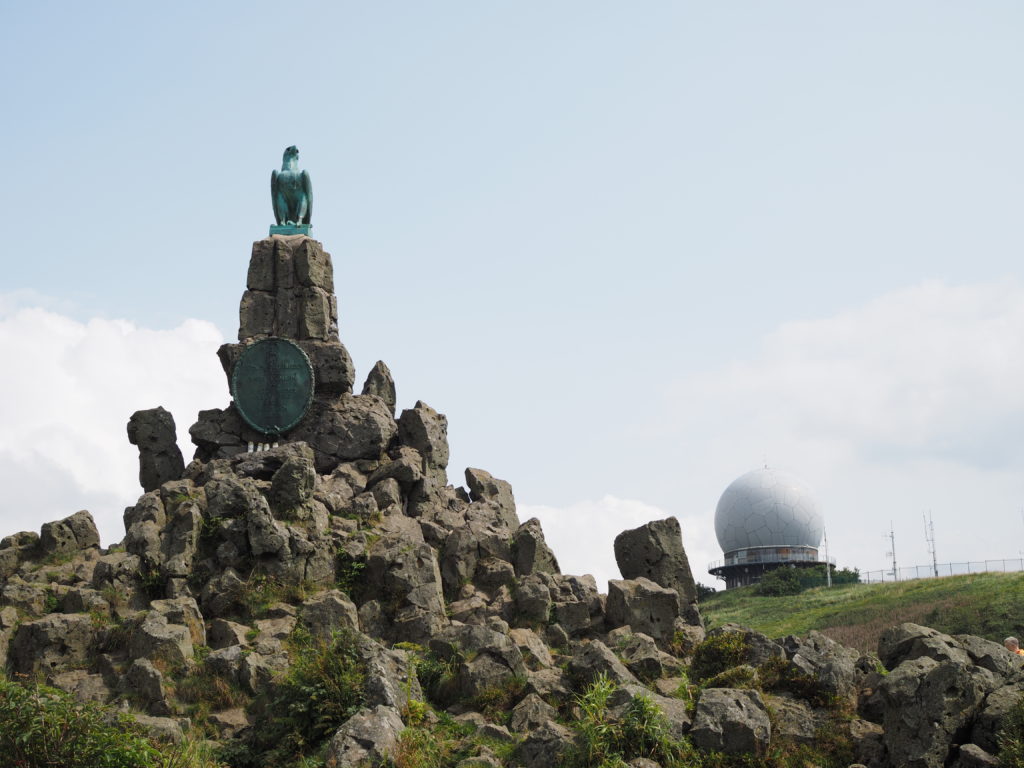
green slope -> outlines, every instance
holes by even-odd
[[[702,602],[700,608],[709,628],[732,622],[753,628],[774,638],[792,634],[802,635],[813,629],[821,631],[839,642],[866,652],[875,652],[879,635],[888,627],[903,622],[919,623],[952,634],[974,634],[999,642],[1007,635],[1024,636],[1024,573],[987,573],[894,583],[813,588],[795,596],[763,597],[756,595],[751,587],[719,592]]]

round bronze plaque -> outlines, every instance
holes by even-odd
[[[307,411],[312,401],[314,386],[314,371],[309,359],[303,350],[293,342],[280,338],[269,338],[255,342],[244,350],[234,367],[231,377],[231,394],[243,419],[256,430],[267,435],[281,435],[297,425]]]

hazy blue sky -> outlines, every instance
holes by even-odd
[[[732,479],[766,461],[799,475],[816,490],[839,564],[881,569],[891,520],[902,565],[927,561],[920,514],[932,510],[940,561],[1015,556],[1024,548],[1024,280],[1022,276],[1024,7],[1015,2],[860,2],[609,3],[552,3],[12,3],[0,3],[1,137],[10,154],[0,200],[5,219],[0,296],[0,481],[7,489],[0,510],[3,534],[90,507],[109,542],[121,536],[120,513],[137,495],[135,454],[123,431],[132,410],[162,403],[173,410],[183,439],[199,408],[226,406],[229,397],[213,351],[234,336],[250,247],[272,221],[267,178],[287,145],[296,144],[314,183],[313,233],[333,255],[343,337],[361,380],[377,358],[392,367],[402,408],[422,399],[449,416],[453,482],[474,465],[511,481],[524,518],[538,511],[566,571],[615,577],[610,540],[619,530],[668,514],[679,516],[697,574],[719,555],[711,523],[719,494]]]

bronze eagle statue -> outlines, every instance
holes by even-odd
[[[289,146],[284,152],[281,171],[272,171],[271,184],[272,202],[277,225],[310,225],[312,201],[312,190],[310,177],[307,171],[298,169],[298,158],[299,152],[296,146]]]

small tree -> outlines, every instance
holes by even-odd
[[[716,590],[714,587],[708,586],[698,582],[696,585],[696,593],[698,602],[702,602],[712,595],[716,594]]]
[[[781,567],[764,574],[756,589],[757,594],[763,596],[778,596],[799,594],[804,589],[800,576],[795,568]]]

